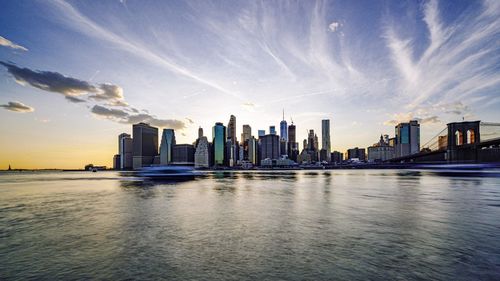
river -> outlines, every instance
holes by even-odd
[[[162,280],[464,280],[500,280],[500,173],[445,175],[431,171],[385,170],[331,170],[327,171],[212,172],[195,180],[179,182],[149,182],[123,176],[116,172],[0,172],[0,280],[104,279],[109,280],[138,279]]]

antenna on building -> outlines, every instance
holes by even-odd
[[[286,120],[284,118],[284,107],[283,109],[283,116],[282,120]]]

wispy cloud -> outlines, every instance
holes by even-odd
[[[155,52],[138,42],[133,41],[132,38],[125,38],[103,27],[81,13],[69,3],[61,0],[54,0],[51,3],[64,12],[60,14],[68,25],[84,33],[89,36],[98,38],[111,43],[136,56],[143,58],[154,64],[156,64],[176,74],[193,79],[193,80],[239,99],[240,97],[236,95],[231,91],[214,82],[207,79],[182,66],[175,63],[164,54],[160,54]]]
[[[18,50],[27,51],[28,51],[28,49],[7,39],[7,38],[0,36],[0,46],[3,46]]]
[[[33,112],[34,110],[34,108],[17,101],[12,101],[5,104],[0,105],[0,107],[10,111],[22,113]]]
[[[428,43],[423,52],[419,52],[418,48],[423,42],[410,37],[402,38],[396,31],[398,26],[392,25],[386,26],[385,37],[388,47],[391,51],[394,64],[402,77],[397,84],[399,95],[403,102],[407,103],[407,110],[412,111],[438,103],[453,103],[460,102],[466,105],[475,97],[496,95],[493,90],[500,84],[500,74],[498,70],[498,64],[500,57],[498,50],[498,40],[491,40],[500,36],[500,10],[494,8],[494,1],[486,1],[481,11],[476,15],[472,13],[462,13],[457,20],[445,25],[441,19],[438,1],[433,0],[426,3],[423,8],[423,20],[426,24],[428,35]]]

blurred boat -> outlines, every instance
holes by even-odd
[[[185,179],[194,178],[198,174],[193,167],[187,166],[157,166],[153,167],[145,167],[138,171],[137,174],[138,176],[150,179],[166,180]]]

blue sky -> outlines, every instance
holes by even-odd
[[[320,133],[321,118],[331,119],[333,149],[342,151],[353,146],[366,147],[377,141],[381,133],[394,134],[395,123],[415,118],[421,119],[422,143],[445,127],[446,122],[469,120],[499,121],[500,47],[500,1],[170,1],[123,1],[3,1],[0,13],[0,80],[1,128],[2,165],[15,158],[33,161],[33,154],[46,161],[33,162],[32,167],[42,167],[50,160],[54,166],[77,167],[89,161],[110,164],[118,133],[131,131],[130,122],[147,121],[159,126],[175,128],[179,142],[191,143],[196,137],[198,126],[202,126],[209,138],[212,125],[218,121],[227,123],[231,114],[236,115],[239,135],[243,124],[250,124],[255,135],[257,130],[280,124],[282,108],[289,123],[291,118],[297,126],[299,144],[310,128]],[[86,155],[74,154],[74,145],[85,147]],[[34,148],[30,143],[34,138],[39,143]]]

